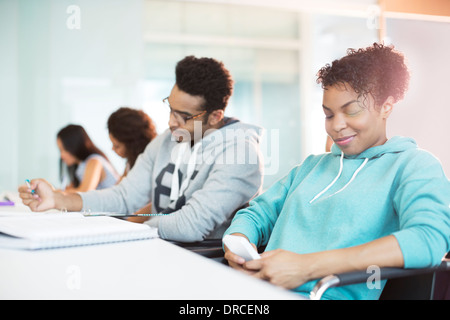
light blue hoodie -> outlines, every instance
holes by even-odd
[[[266,251],[280,248],[299,253],[308,253],[359,245],[387,235],[394,235],[398,241],[402,251],[406,268],[418,268],[439,264],[444,255],[450,249],[450,183],[443,172],[440,162],[431,154],[418,148],[414,140],[402,137],[394,137],[382,145],[368,149],[356,156],[343,155],[337,146],[333,144],[331,153],[310,156],[300,165],[296,167],[285,177],[276,183],[263,194],[251,201],[249,207],[238,212],[225,234],[238,232],[246,235],[251,242],[259,246],[267,244]],[[370,289],[364,284],[329,289],[323,297],[330,299],[377,299],[382,290]],[[306,283],[295,290],[301,293],[309,294],[317,280]]]

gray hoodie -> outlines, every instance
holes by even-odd
[[[132,213],[152,202],[152,215],[146,223],[158,229],[159,236],[164,239],[187,242],[200,241],[206,238],[221,238],[223,233],[229,225],[234,212],[261,192],[263,177],[263,163],[259,145],[262,128],[240,122],[239,120],[227,118],[224,126],[207,134],[192,147],[188,142],[180,143],[173,141],[170,130],[167,130],[152,141],[138,158],[133,168],[119,185],[108,189],[80,193],[83,200],[83,211]]]

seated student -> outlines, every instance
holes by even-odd
[[[99,189],[104,189],[115,185],[118,180],[119,176],[114,168],[105,155],[92,141],[85,130],[82,126],[70,124],[59,131],[57,135],[57,145],[60,151],[61,161],[67,166],[70,180],[70,184],[65,187],[64,191],[69,192],[82,192]]]
[[[134,165],[138,156],[144,151],[146,147],[157,135],[154,123],[150,117],[143,111],[125,107],[121,107],[110,115],[108,119],[107,124],[110,139],[112,143],[112,150],[119,156],[126,159],[126,167],[121,179],[126,176],[129,171]]]
[[[97,211],[112,211],[126,213],[133,213],[148,203],[152,202],[152,215],[146,223],[157,228],[161,238],[178,241],[189,242],[199,241],[206,238],[220,239],[225,229],[229,226],[233,213],[260,192],[262,185],[262,174],[263,166],[259,143],[261,128],[243,123],[236,119],[225,117],[224,112],[233,89],[233,81],[229,72],[220,61],[209,58],[199,58],[190,55],[178,62],[175,72],[176,82],[168,97],[164,99],[170,112],[169,129],[155,138],[138,158],[134,166],[120,184],[110,189],[65,195],[53,192],[51,186],[42,179],[31,180],[31,188],[36,190],[34,196],[26,186],[19,186],[19,192],[24,204],[37,211],[63,207],[70,211],[86,210]]]
[[[123,179],[134,165],[139,155],[144,151],[146,147],[157,135],[155,126],[151,118],[143,111],[125,107],[121,107],[110,115],[108,119],[107,124],[110,139],[113,145],[112,150],[121,157],[127,159],[125,170],[119,182]],[[135,214],[151,214],[151,203],[135,212]],[[147,217],[130,217],[128,221],[139,222],[147,220]]]
[[[359,270],[367,270],[368,266],[417,268],[438,265],[450,246],[450,185],[437,158],[418,147],[413,139],[397,136],[387,139],[386,122],[396,102],[403,98],[409,81],[409,74],[402,55],[389,46],[375,44],[367,48],[348,51],[348,55],[322,68],[318,74],[318,82],[322,84],[326,131],[334,142],[330,153],[308,156],[304,162],[250,203],[249,207],[238,211],[230,227],[225,233],[243,236],[256,246],[267,245],[261,259],[246,262],[225,248],[225,257],[232,267],[303,294],[309,294],[317,280],[327,275]],[[365,283],[355,285],[332,288],[325,292],[324,299],[378,299],[382,289],[371,289]]]

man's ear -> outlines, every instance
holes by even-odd
[[[393,97],[391,96],[389,96],[382,105],[381,109],[381,113],[383,118],[386,119],[389,117],[393,110],[395,101]]]
[[[217,109],[210,113],[208,117],[208,121],[211,126],[214,126],[221,122],[224,117],[224,110],[222,109]]]

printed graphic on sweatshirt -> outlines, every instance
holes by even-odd
[[[185,205],[186,201],[185,195],[180,196],[176,201],[170,201],[171,185],[172,177],[175,167],[174,163],[170,163],[162,169],[155,180],[156,186],[154,190],[154,198],[153,205],[157,213],[162,214],[169,214],[180,209]],[[178,169],[179,184],[181,185],[183,173]],[[199,170],[195,170],[191,177],[191,181],[195,178]]]

